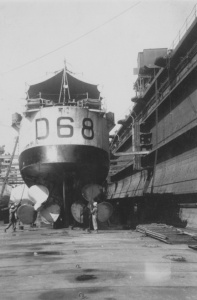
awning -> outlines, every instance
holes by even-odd
[[[61,89],[61,87],[63,79],[63,70],[59,72],[59,73],[52,77],[44,81],[30,86],[29,90],[28,91],[28,95],[30,99],[35,99],[40,97],[40,94],[43,99],[55,101],[53,102],[57,103],[59,102],[59,97]],[[66,98],[68,101],[69,97],[68,92],[69,89],[70,96],[70,99],[80,100],[86,98],[99,99],[100,93],[97,88],[97,85],[87,83],[80,80],[72,76],[67,72],[65,77],[67,80],[66,84],[68,84],[68,89],[66,88]],[[63,92],[62,94],[60,103],[61,102],[63,101]]]

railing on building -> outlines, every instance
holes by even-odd
[[[192,10],[190,14],[185,21],[183,25],[179,31],[172,44],[170,49],[175,49],[176,47],[179,43],[184,35],[190,27],[195,20],[196,20],[197,16],[197,3]]]

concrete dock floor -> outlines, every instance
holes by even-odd
[[[191,249],[186,245],[169,245],[145,236],[139,232],[118,230],[107,230],[89,234],[80,229],[63,229],[55,230],[44,228],[12,232],[11,228],[4,234],[4,226],[0,226],[0,300],[31,300],[35,299],[46,300],[79,299],[126,300],[130,299],[149,300],[171,299],[188,300],[197,300],[197,251]]]

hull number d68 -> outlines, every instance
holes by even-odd
[[[57,136],[60,138],[69,138],[73,136],[74,132],[74,126],[72,125],[74,122],[73,118],[69,117],[61,117],[57,118]],[[41,140],[45,139],[49,136],[50,130],[49,122],[47,118],[38,118],[40,119],[36,119],[36,139]],[[84,139],[91,140],[94,138],[93,121],[89,118],[84,118],[82,121],[82,126],[81,133]]]

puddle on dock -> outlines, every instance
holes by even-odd
[[[66,276],[66,280],[70,281],[71,282],[80,282],[93,281],[96,279],[98,280],[96,281],[101,281],[109,279],[115,279],[113,280],[124,278],[126,275],[121,272],[117,271],[102,270],[96,269],[81,269],[77,268],[79,269],[62,269],[53,271],[54,274],[58,274],[62,275],[65,274]]]
[[[30,256],[36,258],[34,259],[40,260],[44,262],[51,262],[56,260],[60,260],[64,258],[62,257],[66,255],[66,254],[60,251],[34,251],[36,252],[27,253],[27,256],[30,257]]]
[[[185,257],[174,254],[170,255],[166,255],[162,257],[168,259],[170,259],[168,260],[179,262],[186,262],[186,258]]]
[[[78,281],[86,281],[98,279],[97,278],[95,275],[89,274],[83,274],[76,277],[77,282]]]
[[[39,252],[34,252],[33,255],[36,256],[42,256],[45,255],[43,256],[50,255],[67,255],[60,251],[37,251]]]

